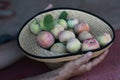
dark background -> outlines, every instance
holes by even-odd
[[[58,7],[68,7],[82,9],[93,13],[103,18],[108,22],[115,28],[113,29],[120,29],[120,0],[5,0],[3,1],[8,1],[10,2],[10,6],[6,9],[9,10],[15,11],[16,15],[10,18],[0,19],[0,35],[6,33],[13,35],[15,35],[20,29],[25,22],[33,16],[39,12],[41,12],[49,3],[53,4],[55,8]]]

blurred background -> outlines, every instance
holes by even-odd
[[[114,29],[120,29],[120,0],[63,0],[65,1],[61,0],[0,0],[0,35],[5,34],[9,34],[13,36],[15,36],[26,21],[39,12],[43,11],[46,6],[50,3],[56,8],[57,7],[68,7],[82,9],[93,13],[101,17],[111,24],[112,25]]]

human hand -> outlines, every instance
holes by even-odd
[[[94,59],[91,61],[89,60],[91,59],[93,54],[91,53],[93,52],[89,52],[79,59],[77,59],[73,61],[71,61],[67,63],[62,67],[63,69],[62,68],[63,77],[65,77],[67,79],[71,77],[83,74],[86,72],[90,71],[91,69],[102,61],[103,61],[103,60],[107,54],[108,52],[108,50],[105,51],[105,52],[98,57]]]

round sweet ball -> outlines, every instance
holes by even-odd
[[[84,31],[80,33],[79,32],[78,39],[81,41],[83,41],[87,39],[93,38],[93,37],[88,31]]]
[[[65,43],[70,39],[73,38],[75,38],[75,34],[73,32],[66,30],[62,31],[59,35],[59,41]]]
[[[39,45],[43,48],[49,48],[50,47],[54,44],[55,40],[53,36],[50,32],[46,31],[41,31],[37,36],[37,41],[38,45]]]
[[[98,35],[96,38],[100,45],[103,46],[107,45],[112,39],[110,35],[111,34],[105,33]]]
[[[52,30],[51,31],[51,32],[54,36],[57,40],[58,39],[58,35],[59,35],[61,31],[64,31],[64,27],[62,25],[58,24],[56,24]]]
[[[34,21],[30,23],[30,31],[34,34],[36,35],[39,34],[39,33],[41,30],[38,23],[35,21]]]
[[[84,51],[93,50],[99,48],[100,48],[100,46],[97,40],[93,38],[85,40],[84,40],[82,44],[81,50]]]
[[[68,19],[67,23],[69,28],[74,28],[76,24],[77,25],[79,23],[78,19]]]
[[[55,43],[51,48],[50,50],[53,52],[66,53],[67,51],[65,45],[61,43]]]
[[[77,38],[73,38],[69,40],[66,45],[67,50],[72,53],[75,53],[79,51],[81,47],[81,43]]]
[[[86,23],[79,23],[81,24],[77,24],[74,28],[75,33],[79,33],[84,31],[88,31],[89,33],[89,25]]]

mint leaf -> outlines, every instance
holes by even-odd
[[[53,29],[54,25],[53,16],[49,14],[45,16],[43,21],[44,27],[45,25],[45,30],[51,31]]]
[[[60,14],[59,19],[62,19],[67,20],[68,13],[65,11],[64,11]]]

